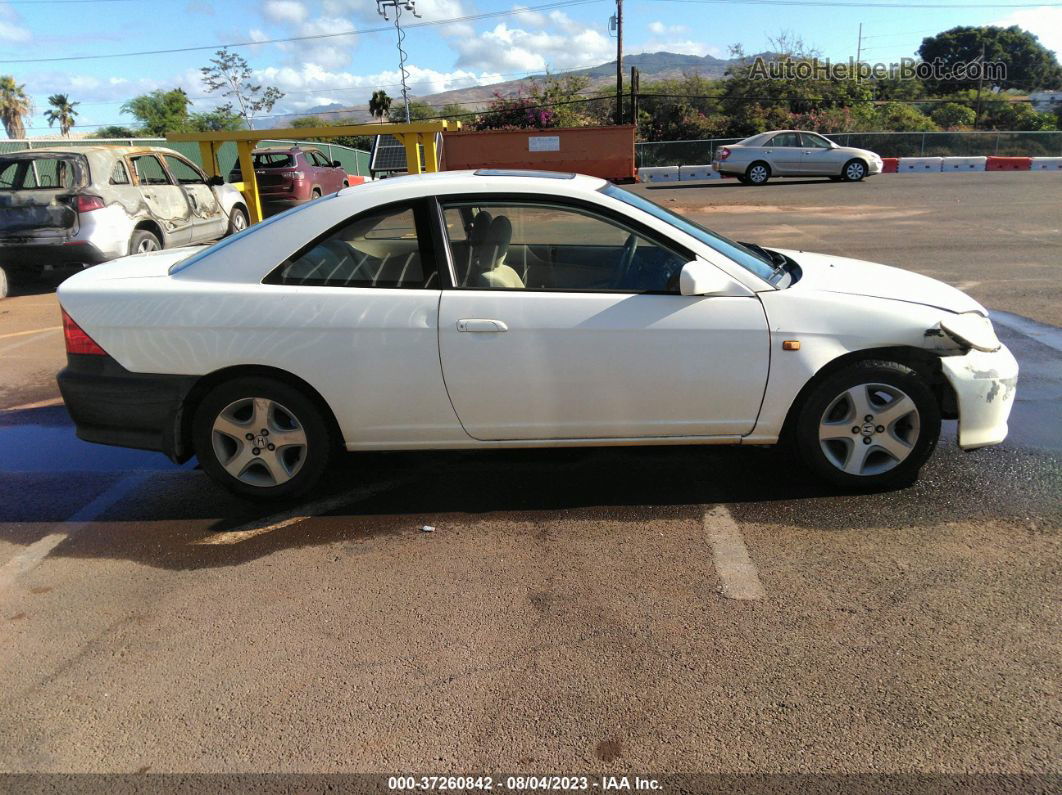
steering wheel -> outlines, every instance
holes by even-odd
[[[618,276],[613,285],[613,289],[620,289],[631,286],[628,283],[629,278],[632,274],[632,270],[636,248],[638,243],[636,235],[632,233],[629,235],[624,244],[618,272]]]

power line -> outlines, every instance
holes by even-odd
[[[289,37],[176,48],[129,52],[75,56],[15,59],[0,58],[0,63],[13,64],[42,63],[97,60],[202,51],[304,41],[323,40],[350,36],[354,36],[393,31],[391,26]],[[452,18],[426,21],[407,25],[407,28],[432,27],[519,14],[533,13],[539,11],[603,2],[605,0],[556,0],[558,1],[535,6],[526,6],[503,11],[489,12]]]

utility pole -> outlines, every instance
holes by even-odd
[[[640,73],[637,67],[631,67],[630,88],[631,123],[636,126],[638,122],[638,96],[640,88]]]
[[[403,47],[405,35],[400,26],[400,18],[403,10],[412,12],[415,17],[420,17],[415,8],[415,0],[376,0],[379,12],[388,21],[387,12],[389,8],[393,9],[395,14],[394,21],[397,38],[397,46],[399,55],[400,75],[406,124],[410,123],[410,109],[407,82],[409,75],[405,65],[407,54]]]
[[[617,37],[616,92],[616,124],[619,125],[623,123],[624,114],[623,111],[623,66],[622,62],[623,52],[623,15],[623,8],[622,4],[623,0],[616,0],[616,14],[615,18],[616,22]]]
[[[857,44],[857,50],[856,61],[857,67],[860,62],[861,58],[861,53],[862,49],[861,45],[862,41],[862,30],[863,24],[861,21],[859,24],[859,28]]]

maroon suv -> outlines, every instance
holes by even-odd
[[[350,184],[349,177],[338,161],[329,161],[319,149],[296,146],[285,148],[256,149],[252,155],[259,195],[264,205],[276,207],[293,206],[327,194],[334,193]],[[232,183],[243,180],[238,161],[231,170],[229,178]]]

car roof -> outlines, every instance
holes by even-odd
[[[65,154],[112,154],[118,156],[140,153],[157,153],[184,156],[175,150],[165,147],[147,145],[142,146],[114,145],[101,144],[97,145],[73,146],[51,146],[47,148],[37,148],[8,152],[3,156]]]
[[[509,190],[527,192],[539,189],[544,193],[557,194],[595,191],[607,184],[604,179],[575,173],[505,169],[481,169],[475,170],[445,171],[402,176],[383,179],[344,189],[339,192],[339,196],[350,195],[362,196],[367,191],[393,192],[407,195],[421,192],[428,193],[452,193],[464,190],[475,192],[505,192]]]

